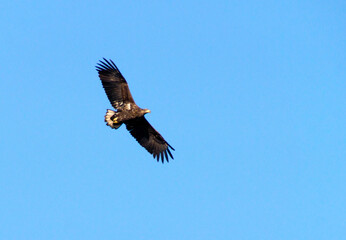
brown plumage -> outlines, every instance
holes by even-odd
[[[166,158],[169,162],[169,157],[174,158],[170,150],[176,150],[171,146],[170,146],[160,134],[160,133],[155,130],[145,118],[144,115],[151,111],[148,109],[142,109],[137,106],[132,96],[127,83],[125,79],[117,67],[112,60],[106,60],[105,57],[103,62],[102,59],[96,68],[97,70],[104,89],[111,104],[117,111],[109,110],[108,108],[105,118],[105,123],[112,128],[117,129],[124,123],[127,129],[136,140],[142,146],[159,161],[161,158],[162,164]]]

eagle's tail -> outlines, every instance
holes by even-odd
[[[115,111],[107,109],[106,115],[105,116],[105,120],[106,124],[112,128],[117,129],[123,124],[121,123],[117,123],[117,113]]]

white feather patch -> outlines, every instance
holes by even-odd
[[[112,117],[117,113],[111,110],[107,109],[107,111],[105,117],[105,121],[107,124],[109,126],[113,128],[114,127],[113,123],[114,124],[112,120],[111,121],[111,117]]]
[[[125,107],[126,107],[126,110],[131,110],[131,104],[129,103],[127,103]]]

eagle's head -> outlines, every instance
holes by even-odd
[[[149,113],[151,113],[151,110],[147,109],[142,109],[142,113],[144,114]]]

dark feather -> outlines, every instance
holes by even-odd
[[[169,160],[167,152],[173,160],[174,159],[171,153],[169,148],[174,149],[174,148],[170,146],[160,134],[160,133],[155,130],[145,118],[144,116],[142,117],[136,118],[125,122],[127,129],[131,134],[138,142],[142,146],[150,153],[159,161],[160,157],[161,157],[162,164],[166,158],[167,163]]]
[[[104,61],[100,61],[96,67],[104,89],[111,104],[116,109],[123,104],[127,102],[134,103],[134,101],[130,91],[127,83],[125,79],[117,67],[112,60],[108,60],[104,58]]]

